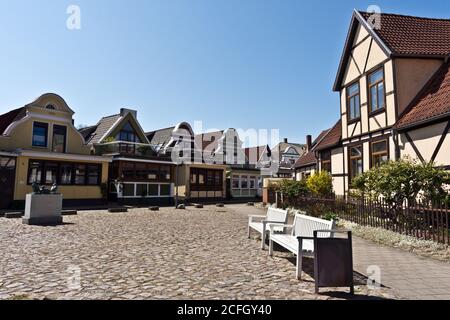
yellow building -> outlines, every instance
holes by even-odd
[[[32,183],[51,186],[55,183],[59,186],[59,191],[63,196],[65,206],[98,204],[106,200],[105,190],[108,174],[108,165],[111,160],[109,157],[93,156],[83,137],[74,126],[73,116],[74,112],[60,96],[48,92],[27,105],[11,111],[0,116],[0,209],[23,207],[26,194],[32,192]]]

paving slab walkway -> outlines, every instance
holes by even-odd
[[[406,299],[446,300],[450,300],[450,264],[418,256],[418,255],[398,249],[380,245],[374,242],[355,237],[353,238],[354,254],[354,269],[359,272],[367,276],[379,267],[381,283],[385,286],[392,288],[397,294]],[[368,268],[374,266],[376,268]]]
[[[372,241],[353,236],[353,248],[354,270],[362,275],[380,280],[382,285],[391,288],[396,295],[404,299],[425,300],[450,300],[450,264],[427,258],[399,249],[378,244]]]

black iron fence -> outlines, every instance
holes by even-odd
[[[414,203],[406,204],[399,206],[395,206],[383,200],[372,200],[360,198],[354,198],[334,197],[330,198],[298,197],[294,199],[285,199],[277,197],[283,199],[277,204],[282,207],[294,207],[305,211],[314,216],[322,217],[326,215],[336,215],[341,218],[361,225],[382,228],[410,236],[425,240],[430,240],[441,243],[450,244],[450,229],[449,220],[450,212],[448,206],[440,203],[432,205],[428,203],[418,201]]]

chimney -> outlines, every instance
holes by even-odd
[[[306,144],[307,152],[311,151],[312,147],[312,137],[311,135],[307,135],[306,138]]]
[[[284,143],[288,144],[286,143],[288,143],[288,138],[284,138]]]
[[[121,108],[120,110],[120,114],[121,116],[125,116],[129,113],[132,113],[135,118],[137,119],[137,111],[135,110],[125,108]]]

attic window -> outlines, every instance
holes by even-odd
[[[56,110],[56,108],[53,104],[49,104],[44,108],[51,110]]]

